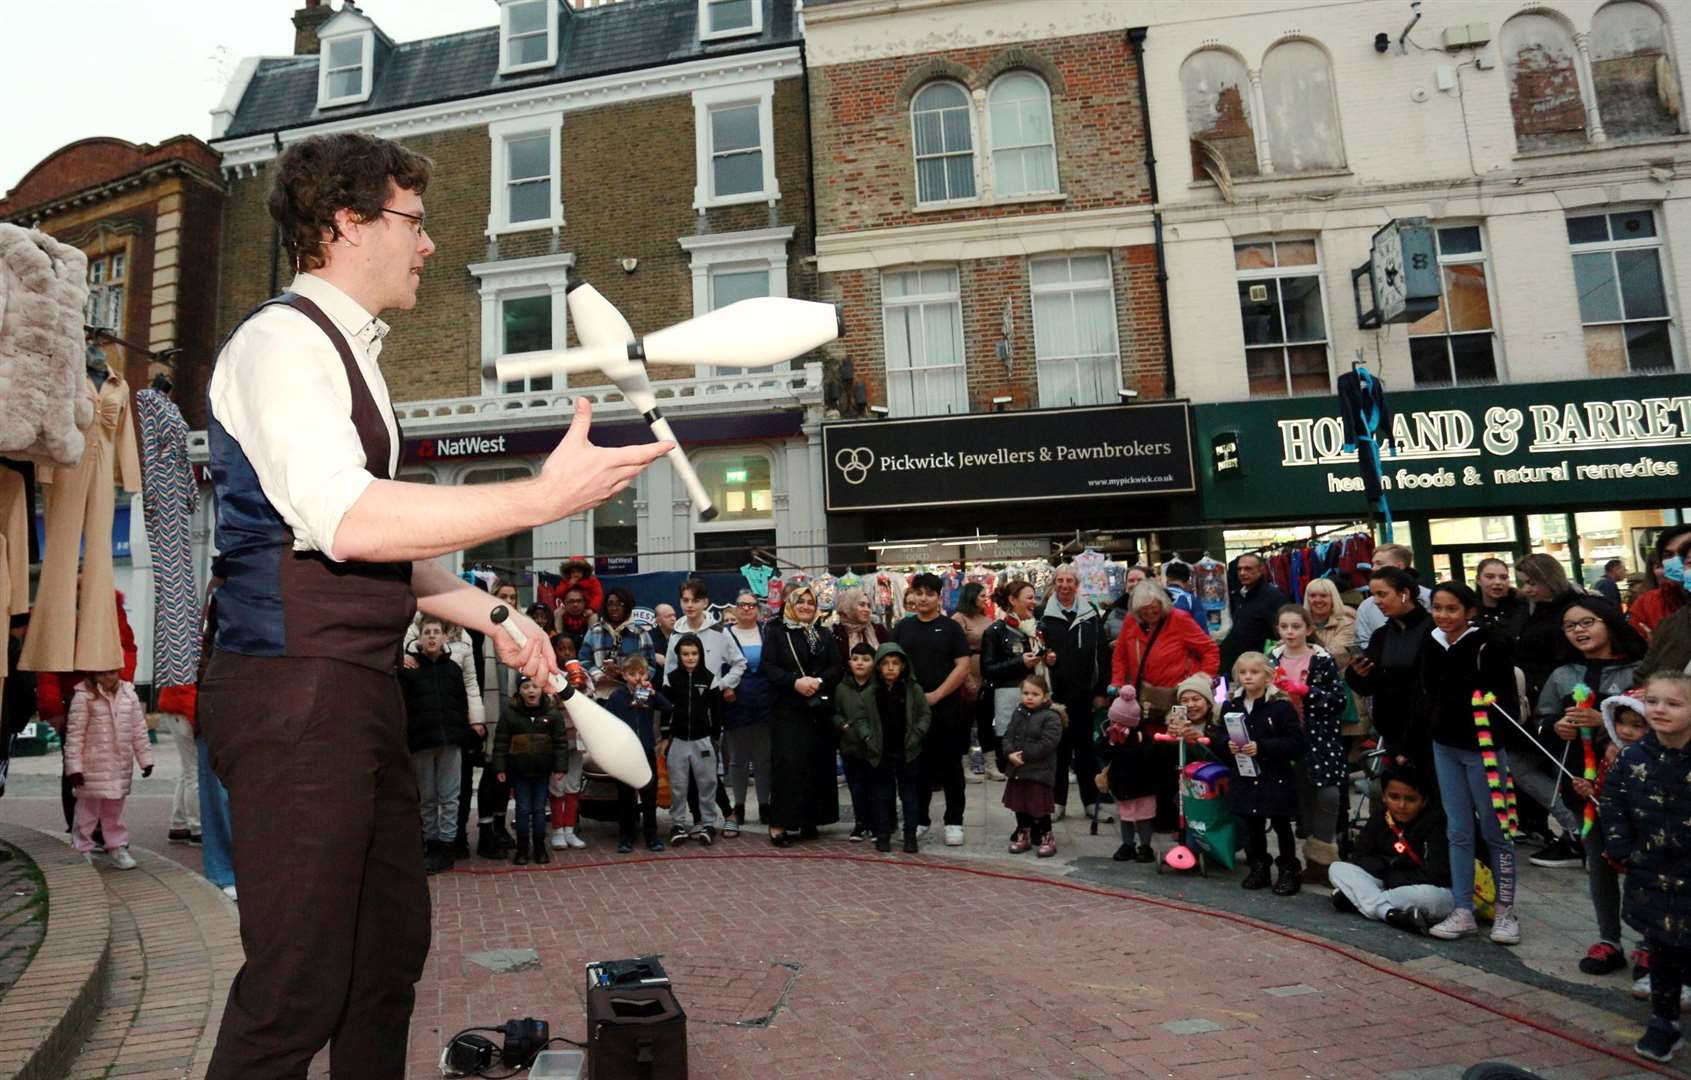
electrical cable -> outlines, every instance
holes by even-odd
[[[747,853],[739,854],[668,854],[533,867],[455,868],[444,873],[494,876],[514,873],[559,872],[618,867],[657,862],[724,860],[804,860],[850,862],[903,871],[925,870],[966,874],[997,880],[1044,885],[1086,894],[1221,920],[1311,946],[1501,1018],[1643,1070],[1665,1076],[1680,1076],[1678,1072],[1560,1029],[1467,994],[1372,960],[1346,947],[1234,913],[1207,909],[1169,900],[1121,892],[1072,881],[930,861],[890,861],[872,856],[820,853]]]

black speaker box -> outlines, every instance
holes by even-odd
[[[588,1061],[591,1080],[687,1080],[686,1016],[668,985],[638,987],[594,986],[587,991]]]

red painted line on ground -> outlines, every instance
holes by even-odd
[[[972,867],[954,863],[878,854],[874,856],[839,853],[720,852],[711,853],[624,855],[608,860],[516,867],[509,864],[495,868],[455,868],[447,873],[486,876],[540,872],[559,872],[663,862],[729,860],[801,860],[853,862],[894,869],[919,869],[968,874],[996,880],[1042,885],[1230,922],[1324,950],[1382,974],[1396,978],[1486,1012],[1659,1075],[1676,1076],[1680,1074],[1661,1065],[1560,1030],[1459,991],[1380,963],[1341,945],[1231,912],[1211,910],[1177,902],[1067,880]]]

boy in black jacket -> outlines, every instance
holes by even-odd
[[[722,725],[722,694],[703,661],[703,645],[698,635],[687,632],[670,644],[678,662],[664,685],[671,709],[660,728],[660,742],[669,777],[671,796],[672,845],[682,843],[691,837],[708,846],[717,835],[718,809],[716,802],[717,772],[712,740],[720,736]],[[689,828],[688,792],[692,782],[696,780],[700,822]]]
[[[470,727],[468,698],[462,666],[446,651],[446,630],[442,620],[426,616],[420,625],[415,668],[401,668],[398,675],[406,712],[407,742],[419,788],[426,873],[433,874],[451,868],[455,860],[453,846],[457,831],[457,813],[461,782],[461,753],[480,742]]]
[[[666,849],[664,843],[658,838],[656,819],[656,752],[657,734],[655,714],[669,710],[671,704],[665,696],[651,686],[648,666],[643,656],[634,655],[624,659],[621,669],[624,685],[617,687],[604,702],[605,708],[628,724],[635,732],[653,769],[653,777],[644,788],[637,790],[617,781],[620,835],[617,853],[628,854],[633,850],[637,813],[648,850],[656,852]]]
[[[1445,819],[1437,802],[1428,800],[1427,784],[1409,768],[1397,767],[1385,773],[1383,791],[1384,812],[1370,817],[1354,845],[1349,860],[1332,864],[1329,870],[1333,905],[1340,911],[1357,913],[1418,935],[1425,935],[1429,926],[1442,920],[1454,907]]]

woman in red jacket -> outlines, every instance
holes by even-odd
[[[1174,609],[1172,598],[1161,585],[1149,580],[1137,584],[1130,594],[1129,605],[1132,617],[1125,620],[1113,654],[1111,683],[1115,686],[1134,685],[1147,720],[1161,722],[1175,699],[1175,688],[1187,677],[1202,672],[1215,677],[1220,668],[1219,646],[1185,612]]]

